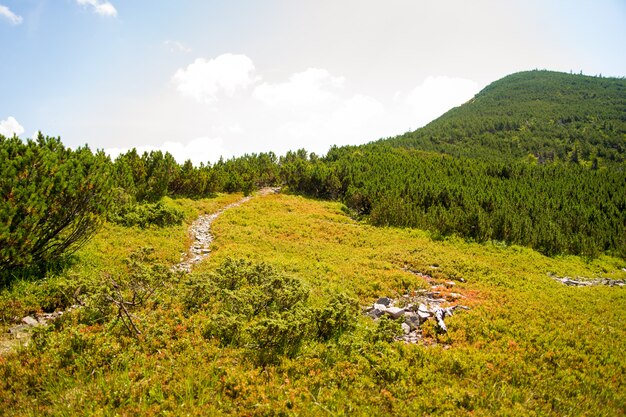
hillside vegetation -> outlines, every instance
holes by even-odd
[[[540,71],[512,74],[491,84],[469,102],[450,111],[425,127],[398,137],[362,146],[334,148],[322,159],[301,157],[300,165],[289,171],[286,180],[292,189],[317,197],[341,200],[358,215],[375,224],[424,228],[445,235],[453,234],[478,241],[494,240],[530,246],[546,254],[570,253],[592,257],[607,252],[626,257],[626,171],[624,161],[626,146],[626,79],[600,78]]]
[[[394,145],[486,160],[536,159],[540,162],[569,161],[597,166],[604,163],[624,162],[626,147],[626,79],[604,78],[545,71],[530,71],[510,75],[490,84],[467,103],[451,110],[425,127],[383,142]]]
[[[577,257],[549,258],[524,247],[469,243],[457,239],[433,240],[427,232],[368,226],[346,217],[338,203],[315,201],[288,195],[259,196],[215,220],[213,254],[189,276],[174,277],[157,268],[176,263],[185,243],[185,226],[140,229],[108,224],[78,253],[71,268],[34,282],[18,281],[0,294],[0,309],[5,324],[11,316],[69,306],[77,293],[87,307],[68,313],[46,328],[38,329],[30,346],[0,358],[0,407],[4,415],[221,415],[433,414],[438,415],[622,415],[626,410],[625,379],[625,290],[607,287],[571,288],[550,279],[547,275],[624,278],[624,261],[603,257],[589,263]],[[408,345],[389,341],[386,328],[348,308],[325,333],[313,324],[328,309],[352,299],[365,306],[380,296],[396,296],[431,285],[407,270],[429,273],[439,284],[450,280],[471,310],[447,319],[448,333],[440,333],[431,325],[424,326],[425,345]],[[158,283],[158,292],[130,311],[142,335],[133,335],[97,295],[109,292],[112,277],[123,292],[140,283]],[[211,200],[181,200],[164,202],[187,212],[187,223],[201,212],[212,212],[241,196],[223,195]],[[250,311],[269,277],[280,300],[301,300],[281,313],[274,304]],[[152,256],[139,251],[145,244],[153,247]]]
[[[0,137],[3,155],[14,163],[4,165],[0,185],[5,198],[0,215],[9,229],[0,229],[0,241],[22,241],[21,250],[14,243],[0,247],[0,266],[23,266],[48,260],[38,248],[30,258],[24,251],[34,244],[56,254],[70,245],[60,244],[67,235],[70,242],[82,243],[81,236],[88,236],[86,224],[73,229],[60,218],[47,235],[33,224],[55,219],[42,218],[41,197],[35,206],[29,199],[34,189],[55,194],[64,207],[75,203],[82,214],[106,212],[112,203],[108,218],[123,225],[180,222],[180,216],[157,204],[162,197],[203,198],[218,192],[250,192],[262,186],[287,185],[292,192],[343,202],[356,217],[374,224],[427,229],[444,236],[454,235],[480,242],[493,240],[532,247],[547,255],[572,254],[594,257],[604,253],[626,257],[626,80],[538,71],[513,74],[491,84],[469,102],[453,110],[421,129],[395,138],[355,147],[334,147],[323,157],[300,150],[278,157],[272,153],[253,154],[196,167],[189,161],[179,165],[170,154],[156,151],[139,155],[134,149],[106,164],[100,153],[93,157],[87,147],[73,153],[63,148],[59,139],[41,137],[22,146],[20,140]],[[101,197],[81,204],[68,187],[80,186]],[[54,167],[54,160],[65,160],[63,167],[76,166],[74,172]],[[99,162],[91,168],[82,160],[89,157]],[[37,169],[27,168],[38,157]],[[26,204],[21,212],[15,210],[21,204]],[[27,148],[32,154],[21,154]]]

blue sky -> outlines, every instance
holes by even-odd
[[[274,151],[280,154],[299,147],[324,154],[330,145],[362,143],[417,128],[452,107],[461,104],[487,84],[509,73],[537,68],[607,76],[626,76],[626,4],[625,0],[565,1],[499,1],[327,0],[300,2],[284,0],[253,1],[41,0],[0,0],[0,133],[29,137],[39,130],[48,135],[61,137],[67,145],[75,147],[86,143],[114,155],[129,148],[170,150],[180,161],[190,158],[197,163],[249,152]]]

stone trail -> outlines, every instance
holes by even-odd
[[[190,273],[193,266],[208,257],[211,251],[210,245],[214,239],[210,229],[213,222],[223,213],[227,210],[242,205],[254,197],[251,195],[234,202],[211,214],[199,216],[191,225],[189,230],[192,237],[192,243],[187,253],[181,255],[181,262],[171,268],[172,270]],[[279,192],[281,188],[273,188],[267,187],[258,191],[255,195],[266,195]]]

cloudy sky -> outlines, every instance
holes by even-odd
[[[418,128],[452,107],[465,102],[487,84],[510,73],[538,68],[606,76],[626,76],[626,0],[471,0],[322,0],[300,1],[278,0],[182,0],[0,0],[0,134],[30,137],[40,130],[46,135],[60,136],[66,145],[74,147],[85,144],[115,154],[128,148],[168,150],[181,162],[188,158],[198,163],[250,152],[274,151],[279,155],[290,149],[304,148],[323,155],[332,144],[359,144]]]

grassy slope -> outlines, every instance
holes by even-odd
[[[313,303],[322,304],[332,292],[341,291],[358,297],[364,305],[377,297],[426,286],[422,279],[402,270],[405,265],[443,279],[465,279],[453,289],[464,294],[472,310],[448,319],[449,333],[441,337],[426,329],[440,344],[432,347],[368,342],[367,333],[375,324],[361,317],[358,329],[335,342],[305,346],[298,357],[264,369],[255,368],[239,350],[221,348],[201,336],[204,313],[187,317],[182,313],[174,284],[172,293],[137,314],[145,335],[141,342],[123,336],[106,326],[81,324],[70,316],[58,324],[56,330],[43,331],[29,350],[0,359],[0,411],[8,415],[43,414],[63,415],[164,414],[216,415],[230,412],[237,415],[386,413],[390,414],[477,415],[616,415],[625,414],[626,291],[618,288],[569,288],[548,279],[548,271],[560,275],[607,276],[625,265],[621,260],[603,258],[589,263],[577,257],[548,258],[526,248],[466,243],[460,240],[434,241],[422,231],[372,227],[354,222],[341,213],[340,204],[314,201],[292,196],[274,195],[255,199],[225,213],[213,225],[216,240],[211,258],[199,266],[196,273],[212,270],[228,256],[264,261],[303,280],[312,290]],[[123,268],[121,260],[136,246],[154,245],[160,258],[173,264],[183,247],[184,227],[148,231],[107,226],[78,256],[79,262],[65,274],[95,274]],[[26,282],[0,295],[0,311],[22,313],[35,306],[43,294],[54,293],[55,283],[68,279],[64,275],[35,284]],[[190,219],[197,212],[210,211],[240,196],[222,196],[218,200],[174,202],[185,207]]]

